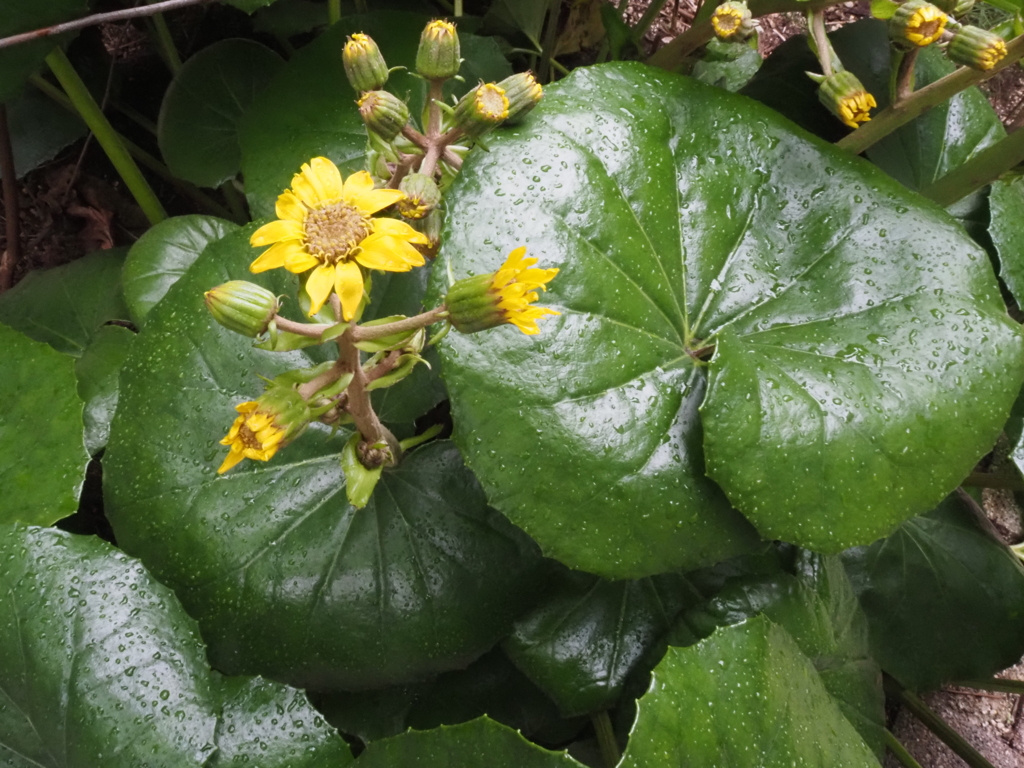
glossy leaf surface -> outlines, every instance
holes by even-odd
[[[122,296],[120,275],[127,249],[118,248],[105,251],[99,251],[60,267],[30,273],[13,288],[0,296],[0,320],[34,339],[50,344],[55,350],[79,357],[103,325],[112,320],[127,320],[129,315]]]
[[[371,743],[359,758],[360,768],[392,768],[397,765],[406,768],[580,768],[581,764],[563,752],[551,752],[529,742],[515,731],[486,718],[480,718],[465,724],[443,727],[427,731],[413,731],[394,737]]]
[[[355,103],[357,96],[347,82],[340,53],[347,35],[361,31],[374,37],[390,67],[403,66],[412,69],[420,34],[430,17],[401,11],[384,13],[346,17],[296,54],[252,105],[242,121],[241,138],[246,191],[254,216],[273,216],[275,201],[304,163],[317,156],[326,156],[336,163],[345,175],[364,168],[367,137]],[[512,73],[494,41],[460,34],[465,61],[460,73],[466,82],[450,81],[446,96],[462,93],[481,79],[492,81]],[[424,100],[426,83],[405,71],[391,73],[386,89],[404,99],[409,98],[411,115],[419,116]]]
[[[586,574],[566,571],[544,590],[544,601],[518,620],[512,633],[502,644],[512,660],[540,687],[554,699],[565,716],[584,715],[614,706],[620,696],[627,678],[642,658],[651,653],[667,633],[677,613],[697,596],[682,577],[672,574],[643,579],[612,582]]]
[[[638,702],[639,713],[620,767],[625,768],[660,766],[730,766],[734,768],[845,767],[878,768],[879,763],[827,693],[812,664],[785,630],[762,617],[715,632],[712,636],[689,648],[670,648],[661,663],[655,668],[649,690]]]
[[[199,186],[216,187],[234,177],[241,168],[241,152],[238,139],[238,122],[258,94],[284,65],[280,55],[263,45],[246,39],[227,39],[209,46],[190,58],[175,77],[165,95],[160,114],[158,138],[161,153],[173,174]]]
[[[551,88],[522,128],[500,131],[487,152],[472,156],[449,194],[447,234],[434,276],[441,291],[449,268],[456,278],[497,269],[514,246],[523,245],[546,266],[562,269],[540,301],[564,313],[542,321],[542,334],[528,338],[510,326],[471,336],[452,334],[444,341],[443,356],[459,443],[494,504],[536,539],[548,554],[575,568],[620,578],[715,562],[749,545],[750,535],[705,471],[763,534],[827,552],[874,540],[929,506],[960,481],[996,438],[1024,373],[1021,333],[1006,315],[986,254],[938,209],[928,206],[873,167],[794,131],[788,122],[740,97],[633,64],[583,68]],[[695,361],[691,353],[705,355],[715,348],[710,364]]]
[[[358,511],[348,506],[339,455],[349,433],[315,425],[266,464],[247,461],[224,475],[215,472],[226,451],[218,442],[234,419],[233,406],[261,393],[259,374],[269,377],[322,361],[321,347],[278,355],[253,348],[250,341],[211,322],[203,304],[203,291],[234,277],[245,277],[279,294],[294,295],[296,278],[282,270],[249,275],[251,226],[210,245],[153,310],[121,375],[121,399],[104,463],[107,510],[120,544],[176,590],[187,608],[199,621],[216,667],[228,673],[258,673],[313,688],[377,686],[424,678],[469,662],[509,632],[513,618],[533,600],[530,572],[537,559],[534,545],[491,508],[451,442],[432,443],[413,451],[398,468],[386,471],[367,507]],[[295,312],[295,301],[285,303],[286,311]]]
[[[140,327],[149,311],[195,260],[207,245],[238,229],[236,224],[217,217],[194,214],[169,218],[146,231],[132,247],[125,262],[122,273],[124,296],[133,321]]]
[[[1024,301],[1024,175],[1012,179],[995,181],[992,185],[989,197],[990,215],[989,231],[999,262],[1000,275],[1020,307]]]
[[[89,456],[83,444],[83,404],[76,391],[74,360],[0,323],[0,403],[0,488],[4,489],[0,502],[0,522],[49,525],[71,514],[76,510]]]
[[[1011,551],[981,527],[971,511],[954,495],[931,512],[908,521],[893,535],[868,547],[855,548],[842,556],[869,623],[872,653],[884,670],[915,690],[932,689],[953,680],[984,678],[1016,662],[1024,651],[1024,570]]]
[[[75,363],[75,371],[78,381],[78,392],[85,405],[83,416],[85,428],[84,442],[89,453],[95,454],[106,445],[111,421],[116,410],[118,398],[118,381],[120,370],[135,338],[135,333],[125,328],[112,325],[101,327],[83,354]]]

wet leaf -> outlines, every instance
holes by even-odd
[[[85,428],[85,445],[90,454],[95,454],[106,445],[110,424],[117,407],[119,372],[135,338],[134,332],[119,326],[103,326],[75,364],[75,371],[78,381],[78,392],[85,405],[83,417]]]
[[[997,254],[999,265],[999,273],[1019,306],[1024,306],[1024,175],[1009,179],[996,181],[992,185],[989,197],[990,217],[989,232]]]
[[[76,510],[89,456],[83,444],[83,404],[76,391],[74,360],[0,323],[0,403],[0,487],[3,491],[0,507],[0,522],[49,525],[71,514]]]
[[[632,63],[580,69],[551,88],[523,127],[497,132],[487,153],[474,154],[449,192],[446,237],[433,276],[440,292],[450,269],[455,278],[496,270],[510,250],[522,244],[545,266],[561,268],[540,303],[562,311],[531,338],[508,326],[473,335],[450,334],[442,344],[445,378],[452,400],[456,439],[494,504],[538,541],[547,554],[573,567],[617,579],[709,564],[751,545],[751,535],[709,476],[762,534],[829,553],[874,540],[939,501],[993,444],[1024,376],[1024,347],[1018,326],[1007,317],[987,256],[947,216],[868,164],[794,131],[787,120],[740,97]]]

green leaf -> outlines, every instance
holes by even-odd
[[[870,657],[867,622],[839,559],[801,551],[796,556],[792,574],[781,570],[771,574],[747,575],[732,580],[701,610],[721,626],[735,624],[762,614],[788,631],[804,654],[812,660],[825,688],[832,696],[843,713],[879,756],[884,754],[884,698],[879,667]]]
[[[275,0],[222,0],[225,2],[245,12],[250,14],[275,2]]]
[[[534,46],[539,54],[541,50],[540,40],[546,16],[551,5],[550,0],[497,0],[490,7],[484,18],[484,25],[494,25],[521,32]]]
[[[249,276],[251,225],[209,246],[149,316],[121,375],[121,398],[104,462],[107,509],[119,543],[174,589],[201,625],[216,667],[228,673],[256,672],[312,688],[363,688],[420,679],[468,663],[509,632],[513,620],[532,600],[535,547],[491,508],[451,442],[436,442],[411,452],[398,468],[385,470],[370,503],[360,511],[348,506],[339,455],[350,433],[315,424],[267,464],[248,462],[219,477],[215,471],[226,450],[218,443],[235,417],[233,405],[254,398],[263,388],[256,374],[269,377],[320,363],[333,345],[288,353],[265,353],[208,319],[202,291],[242,274],[278,294],[295,295],[295,277],[281,269]]]
[[[876,19],[887,20],[893,16],[900,5],[890,0],[873,0],[870,4],[871,15]]]
[[[101,327],[111,320],[127,320],[129,315],[122,296],[120,276],[127,249],[117,248],[104,251],[99,251],[60,267],[30,273],[13,288],[0,295],[0,320],[34,339],[48,343],[56,350],[76,357],[81,356]]]
[[[273,5],[259,10],[253,16],[253,29],[257,32],[282,36],[286,38],[327,27],[329,22],[327,5],[306,0],[278,0]]]
[[[756,50],[745,43],[726,43],[713,38],[707,45],[704,58],[695,64],[692,75],[702,82],[735,92],[748,83],[762,65],[762,59]]]
[[[346,17],[296,54],[258,97],[242,119],[240,133],[246,191],[254,217],[273,216],[275,201],[304,163],[317,156],[326,156],[336,163],[345,175],[364,168],[367,136],[355,103],[357,96],[347,82],[340,53],[347,35],[361,31],[374,37],[390,67],[413,67],[420,34],[430,17],[401,11]],[[494,41],[463,34],[460,39],[465,60],[461,72],[466,82],[449,81],[445,96],[460,95],[480,80],[498,80],[512,73]],[[426,93],[425,82],[404,70],[391,73],[387,88],[401,98],[408,98],[412,115],[420,114]]]
[[[371,743],[359,759],[360,768],[459,768],[582,768],[582,764],[562,752],[551,752],[529,742],[514,730],[483,717],[461,725],[445,726],[429,731],[413,731]]]
[[[50,160],[68,145],[85,135],[87,130],[83,121],[35,88],[28,88],[6,104],[8,122],[14,158],[14,167],[19,178]]]
[[[878,768],[879,763],[831,699],[811,663],[784,629],[760,617],[721,630],[690,648],[671,648],[655,670],[648,691],[638,702],[639,713],[621,764],[621,768],[659,765],[785,768],[796,765],[808,768],[861,767]]]
[[[1019,306],[1024,306],[1024,175],[1009,179],[997,181],[992,184],[989,198],[990,218],[989,231],[998,259],[1000,276]]]
[[[190,58],[176,75],[165,95],[160,112],[158,138],[160,150],[170,170],[176,175],[199,186],[216,187],[233,178],[241,169],[241,152],[238,136],[239,120],[259,93],[284,66],[284,62],[278,54],[261,44],[245,39],[227,39],[213,44]]]
[[[710,564],[750,546],[752,535],[705,472],[764,535],[830,553],[887,534],[908,517],[932,506],[964,477],[994,442],[1024,375],[1020,329],[1007,317],[987,256],[947,216],[869,165],[794,131],[789,122],[741,97],[632,63],[580,69],[552,87],[522,127],[495,133],[488,153],[474,155],[448,193],[446,236],[433,275],[439,293],[449,270],[458,278],[495,270],[513,248],[524,243],[543,266],[562,269],[540,301],[563,315],[543,320],[539,336],[525,337],[511,325],[474,335],[449,334],[441,347],[458,443],[493,503],[539,542],[546,553],[570,566],[614,579]],[[708,365],[691,356],[710,344],[716,349]]]
[[[154,580],[139,563],[97,539],[49,529],[7,527],[0,531],[0,583],[5,620],[0,621],[0,745],[5,753],[4,765],[49,768],[126,768],[144,765],[207,767],[247,762],[270,768],[339,768],[352,761],[346,744],[318,718],[301,692],[262,680],[211,678],[195,626],[170,590]]]
[[[3,499],[0,503],[0,523],[22,522],[32,524],[49,525],[71,514],[76,510],[89,456],[83,444],[82,402],[76,391],[74,360],[0,323],[0,401],[4,404],[0,411],[0,486],[3,490]]]
[[[660,644],[664,649],[664,638],[679,611],[695,600],[696,595],[681,575],[669,574],[640,580],[611,582],[597,577],[565,570],[544,590],[545,598],[538,606],[517,620],[515,629],[502,645],[514,663],[557,703],[564,716],[584,715],[614,706],[630,673]]]
[[[166,293],[209,244],[238,229],[238,224],[215,217],[194,214],[169,218],[147,230],[130,249],[122,273],[124,296],[133,322],[140,327],[149,311]]]
[[[45,27],[85,15],[89,8],[89,0],[4,0],[3,14],[0,18],[0,38]],[[60,36],[24,43],[0,51],[0,103],[5,103],[20,90],[25,79],[42,65],[44,59],[53,48],[66,40],[68,36]]]
[[[110,424],[116,410],[118,398],[118,379],[120,370],[135,338],[135,334],[126,328],[115,326],[103,326],[75,364],[75,371],[78,382],[78,392],[85,405],[83,417],[85,428],[85,446],[91,454],[95,454],[106,445]]]
[[[952,680],[984,678],[1017,662],[1024,650],[1024,569],[1009,549],[982,527],[972,513],[956,496],[951,496],[932,512],[906,522],[895,534],[868,547],[855,548],[843,554],[844,563],[868,620],[873,654],[884,670],[908,687],[918,690],[934,688]]]

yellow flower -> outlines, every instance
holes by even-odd
[[[237,417],[225,438],[219,442],[223,445],[231,446],[229,452],[218,470],[218,474],[223,474],[246,458],[267,462],[279,449],[286,434],[286,430],[275,423],[274,414],[259,410],[259,403],[255,401],[247,401],[236,406],[236,410],[241,414]]]
[[[860,123],[870,121],[870,109],[878,106],[872,94],[864,90],[841,99],[839,103],[839,115],[844,123],[850,127],[857,128]]]
[[[389,218],[372,218],[374,214],[404,198],[403,192],[390,189],[375,189],[372,177],[362,170],[343,180],[337,167],[327,158],[317,157],[302,166],[302,171],[293,177],[291,187],[279,196],[276,205],[278,219],[259,228],[249,240],[254,247],[271,245],[250,266],[255,273],[282,267],[295,274],[312,269],[305,286],[312,303],[310,315],[317,313],[333,291],[339,296],[345,321],[353,319],[363,298],[364,280],[361,267],[402,273],[426,262],[413,244],[429,245],[428,238],[400,220]]]
[[[739,31],[744,20],[744,14],[738,9],[728,5],[724,6],[719,6],[715,11],[711,19],[714,30],[716,34],[719,38],[727,39]]]
[[[917,9],[906,24],[904,32],[905,39],[914,44],[921,47],[929,45],[937,40],[942,36],[948,17],[936,6],[928,4]]]

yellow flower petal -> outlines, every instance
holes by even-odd
[[[223,462],[216,472],[219,474],[223,474],[238,464],[245,458],[244,453],[240,450],[236,450],[234,445],[225,458]]]
[[[335,164],[326,157],[316,157],[309,162],[310,170],[306,174],[308,179],[311,174],[316,180],[322,200],[338,200],[342,198],[343,184],[340,172]]]
[[[335,277],[335,267],[328,264],[320,266],[312,272],[306,283],[306,290],[311,300],[311,307],[309,313],[311,317],[319,311],[329,296],[334,285]]]
[[[404,239],[408,242],[416,244],[428,245],[430,241],[426,235],[416,230],[408,224],[397,219],[387,218],[372,219],[374,233],[387,235]]]
[[[301,172],[293,176],[290,189],[304,204],[310,208],[317,208],[322,202],[315,188]],[[304,165],[303,167],[309,167]]]
[[[351,198],[373,190],[375,185],[373,179],[369,173],[365,171],[358,171],[349,176],[344,182],[342,196],[345,200],[351,202]]]
[[[301,242],[290,240],[277,243],[262,253],[250,266],[250,272],[257,273],[284,266],[288,263],[289,258],[297,254],[304,254],[305,250]]]
[[[278,219],[295,221],[301,223],[303,223],[309,210],[296,195],[290,190],[285,190],[277,199],[275,208]]]
[[[285,258],[284,267],[289,271],[296,274],[304,272],[320,264],[319,260],[314,257],[303,248],[290,254]]]
[[[401,272],[409,271],[411,268],[425,264],[425,258],[412,246],[403,240],[385,235],[374,234],[363,240],[360,246],[360,250],[354,258],[363,266],[384,271]]]
[[[391,189],[375,189],[372,178],[366,171],[361,171],[352,175],[345,181],[343,194],[344,200],[358,209],[365,215],[371,215],[405,198],[405,194],[399,190]]]
[[[304,234],[303,226],[298,222],[290,220],[276,220],[264,225],[254,232],[250,239],[250,244],[255,247],[269,245],[280,241],[300,239]]]
[[[335,290],[341,300],[343,320],[348,321],[354,318],[363,297],[364,284],[362,273],[358,265],[353,261],[339,263],[336,268]]]

